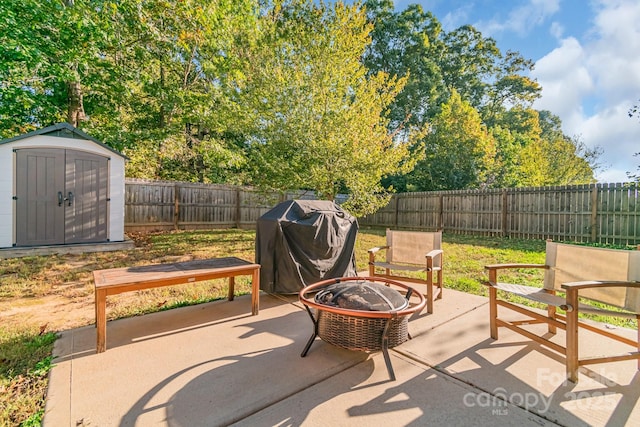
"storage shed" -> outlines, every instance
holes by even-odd
[[[124,200],[125,156],[67,123],[59,124],[0,141],[0,181],[0,196],[5,202],[0,204],[0,248],[87,243],[124,242]]]

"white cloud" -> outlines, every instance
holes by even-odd
[[[542,110],[548,110],[562,118],[565,127],[575,121],[581,122],[582,118],[582,99],[590,94],[595,89],[589,69],[585,66],[585,52],[577,39],[570,37],[561,41],[560,46],[538,61],[532,74],[542,86],[542,97],[535,103],[535,108]]]
[[[473,3],[470,3],[464,6],[447,13],[441,20],[441,24],[446,31],[450,31],[464,24],[468,24],[469,16],[473,7]]]
[[[640,150],[640,124],[635,120],[629,118],[627,114],[629,107],[625,102],[617,105],[612,105],[585,119],[580,124],[582,140],[590,147],[599,147],[605,152],[602,158],[603,166],[608,169],[598,174],[598,180],[605,182],[619,182],[628,181],[626,172],[635,172],[640,162],[640,158],[632,156]]]
[[[559,6],[560,0],[529,0],[528,2],[510,11],[506,19],[495,18],[488,21],[483,21],[473,24],[485,35],[493,35],[505,32],[512,32],[522,36],[526,36],[535,28],[543,24],[547,19],[555,14],[560,8]]]
[[[552,22],[552,23],[550,27],[550,32],[553,37],[557,39],[562,39],[565,30],[564,27],[561,23],[557,22]]]
[[[628,98],[632,92],[636,98],[640,95],[640,4],[636,1],[609,1],[603,3],[605,7],[597,14],[591,36],[595,39],[590,47],[589,65],[598,81],[598,85],[602,90],[602,97],[611,102],[619,102]]]
[[[600,146],[603,150],[602,163],[611,169],[598,175],[600,181],[618,182],[627,180],[626,172],[636,172],[640,159],[631,155],[640,151],[640,124],[637,119],[629,118],[627,112],[632,105],[637,104],[640,97],[640,2],[625,0],[602,0],[597,3],[594,22],[582,42],[572,36],[559,40],[559,46],[537,62],[532,74],[543,87],[542,98],[535,103],[534,107],[551,111],[562,119],[564,132],[572,136],[580,136],[588,147]],[[552,35],[561,35],[557,26],[552,24],[550,30]]]

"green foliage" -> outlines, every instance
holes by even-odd
[[[66,119],[69,107],[68,83],[84,79],[87,85],[99,85],[102,78],[109,72],[110,64],[99,55],[104,28],[100,13],[89,1],[83,0],[68,3],[57,0],[29,0],[23,1],[7,0],[0,3],[0,82],[0,136],[10,136]]]
[[[446,33],[437,18],[417,4],[398,11],[391,0],[368,0],[350,5],[302,0],[203,0],[41,0],[4,0],[0,6],[0,137],[10,137],[66,119],[129,157],[126,174],[131,177],[252,185],[268,190],[313,189],[326,199],[340,192],[351,196],[345,206],[355,214],[370,213],[387,201],[391,192],[412,189],[453,188],[591,182],[599,151],[586,149],[577,139],[562,135],[559,118],[530,109],[542,88],[527,76],[533,64],[516,52],[501,53],[493,41],[468,24]],[[457,122],[458,132],[468,123],[476,141],[463,137],[460,151],[444,130],[454,130],[451,116],[443,127],[442,107],[458,102],[454,96],[477,112],[483,132],[477,132],[477,119],[467,114]],[[418,160],[423,159],[425,142],[432,147],[425,152],[432,157],[409,175]],[[437,147],[448,147],[443,163],[433,162]],[[471,144],[482,149],[469,157]],[[492,164],[486,156],[493,152],[495,159]]]
[[[387,190],[380,185],[380,177],[412,168],[407,147],[395,143],[382,114],[405,84],[403,79],[390,78],[385,72],[368,75],[360,59],[369,40],[370,27],[366,23],[364,14],[356,7],[338,3],[331,5],[304,0],[284,2],[276,2],[259,20],[255,38],[235,55],[244,59],[241,78],[232,79],[229,84],[236,98],[240,121],[251,137],[249,141],[250,173],[252,183],[262,189],[281,191],[298,188],[315,190],[320,198],[333,199],[340,192],[347,192],[350,199],[342,206],[356,215],[371,213],[388,201]]]
[[[501,166],[496,172],[491,185],[497,187],[537,186],[583,184],[595,182],[594,171],[599,168],[598,159],[601,152],[599,148],[589,149],[577,138],[568,138],[562,133],[560,119],[547,111],[538,111],[528,108],[515,107],[494,117],[494,125],[490,130],[496,140],[498,161]]]
[[[426,158],[419,163],[409,182],[417,191],[430,190],[477,188],[487,180],[487,176],[493,173],[496,168],[495,161],[495,143],[492,137],[486,130],[482,124],[478,113],[454,91],[449,101],[442,106],[442,110],[431,122],[432,129],[426,138]]]
[[[402,11],[395,12],[393,1],[385,0],[369,0],[364,3],[369,20],[374,24],[373,40],[363,58],[371,73],[381,70],[407,78],[407,83],[390,108],[390,129],[395,130],[399,125],[431,127],[425,139],[427,157],[410,174],[390,176],[383,181],[402,191],[585,183],[593,181],[593,170],[598,167],[599,150],[590,150],[562,133],[560,120],[546,112],[536,112],[530,106],[541,94],[541,86],[527,76],[533,67],[533,62],[512,51],[500,52],[494,40],[483,36],[478,30],[468,24],[446,33],[436,18],[415,4]],[[449,126],[443,126],[442,107],[459,101],[449,99],[455,95],[477,112],[480,118],[448,118]],[[459,131],[454,138],[447,134],[457,119],[458,131],[465,129],[462,122],[476,123],[471,127],[483,126],[485,131],[466,138]],[[477,153],[471,154],[470,145],[487,148],[485,159]],[[421,149],[412,147],[414,154]],[[556,158],[556,149],[562,153]],[[488,158],[493,153],[494,161]]]
[[[592,151],[579,141],[562,138],[551,139],[540,139],[537,144],[529,144],[518,152],[521,178],[517,182],[523,186],[535,186],[581,184],[596,182],[593,173],[593,169],[589,163],[590,154]]]
[[[483,104],[485,95],[490,85],[489,78],[495,75],[497,70],[497,63],[502,56],[494,40],[489,38],[484,38],[480,32],[471,25],[465,25],[443,35],[443,50],[440,62],[440,66],[446,84],[449,89],[454,89],[475,108],[479,108]]]
[[[23,426],[40,425],[43,414],[45,395],[45,389],[49,372],[52,367],[52,358],[51,354],[57,335],[51,332],[46,333],[29,330],[17,333],[0,328],[0,391],[0,425],[19,425]]]
[[[403,89],[389,107],[390,130],[394,131],[402,129],[422,128],[436,111],[438,106],[445,101],[447,92],[441,71],[436,61],[440,35],[442,31],[440,23],[430,12],[425,12],[420,5],[414,4],[410,5],[403,11],[395,12],[393,2],[389,0],[367,0],[363,4],[367,14],[367,19],[374,24],[371,34],[372,41],[365,51],[363,62],[371,74],[381,71],[407,79]]]
[[[252,18],[252,0],[234,2],[200,1],[146,1],[140,7],[124,2],[112,7],[113,20],[119,23],[118,43],[126,47],[126,51],[118,50],[113,52],[113,60],[121,63],[129,94],[119,107],[123,114],[124,123],[119,124],[125,132],[121,136],[126,138],[125,153],[132,159],[126,172],[131,176],[206,182],[226,182],[225,178],[244,163],[244,155],[234,139],[225,137],[227,114],[219,105],[220,95],[219,76],[232,68],[228,55],[236,34],[244,30]]]

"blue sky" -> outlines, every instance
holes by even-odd
[[[600,147],[603,152],[600,158],[603,168],[596,173],[599,182],[628,182],[626,172],[638,173],[640,157],[632,155],[640,151],[640,118],[628,118],[629,109],[640,102],[640,0],[395,0],[396,10],[404,10],[407,5],[417,3],[433,13],[447,32],[464,24],[471,24],[485,36],[495,38],[501,51],[514,50],[535,62],[535,68],[531,75],[543,86],[542,97],[534,104],[534,108],[548,110],[562,118],[564,134],[577,137],[589,147]]]

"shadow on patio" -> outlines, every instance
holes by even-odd
[[[145,425],[189,426],[256,425],[360,425],[413,426],[442,423],[449,425],[632,425],[640,423],[640,379],[634,362],[598,365],[590,371],[583,369],[579,384],[564,383],[564,363],[553,353],[508,331],[501,331],[500,341],[488,338],[488,307],[486,298],[448,290],[443,300],[436,303],[434,314],[413,316],[408,325],[413,338],[391,350],[391,358],[397,381],[389,381],[382,355],[342,350],[318,340],[304,359],[299,356],[312,332],[312,323],[296,296],[260,295],[260,315],[250,316],[251,300],[249,296],[109,322],[107,352],[95,354],[95,327],[86,327],[64,332],[56,344],[56,366],[52,369],[44,422],[44,426],[81,425],[120,426]],[[599,343],[588,338],[581,340],[596,350]]]

